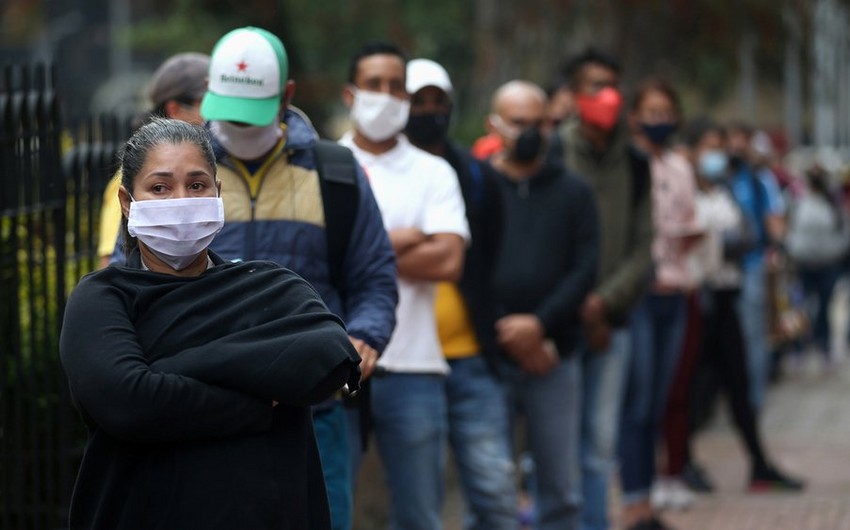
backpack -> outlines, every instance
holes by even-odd
[[[844,256],[850,246],[850,232],[848,232],[848,220],[841,210],[824,197],[810,193],[801,198],[792,210],[785,245],[788,255],[797,263],[804,266],[818,266],[836,263]]]
[[[318,140],[313,148],[314,159],[319,177],[325,220],[325,231],[327,243],[327,259],[331,284],[342,294],[344,290],[343,266],[357,215],[360,198],[360,191],[357,181],[357,163],[352,152],[347,148],[327,140]]]

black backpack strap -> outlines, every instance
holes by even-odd
[[[357,181],[357,164],[351,151],[347,148],[326,140],[318,140],[313,149],[316,165],[319,176],[324,212],[328,264],[331,284],[340,292],[344,291],[343,265],[357,214],[360,197]]]

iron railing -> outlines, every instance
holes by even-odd
[[[66,297],[81,276],[97,266],[96,247],[101,194],[114,168],[114,151],[128,131],[118,119],[102,117],[64,128],[52,67],[7,65],[0,76],[0,529],[53,529],[66,527],[71,492],[84,441],[81,422],[73,408],[58,358],[58,339]]]

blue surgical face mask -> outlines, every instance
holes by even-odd
[[[729,162],[727,154],[721,150],[717,149],[707,151],[702,154],[698,161],[698,174],[709,181],[714,182],[722,180],[726,175]]]
[[[676,129],[676,123],[672,122],[663,122],[652,124],[642,123],[640,124],[642,132],[646,135],[647,139],[653,144],[659,146],[665,145]]]

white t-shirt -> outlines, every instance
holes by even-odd
[[[442,233],[456,234],[468,241],[470,237],[463,199],[455,172],[446,161],[411,145],[405,136],[399,134],[397,146],[385,153],[376,155],[360,150],[354,143],[352,133],[347,133],[338,143],[351,149],[364,170],[382,214],[385,227],[388,231],[403,228],[417,228],[427,235]],[[434,309],[434,294],[435,282],[398,279],[399,301],[396,312],[397,324],[392,336],[378,363],[379,367],[395,372],[430,373],[445,373],[449,371],[438,337]]]
[[[697,193],[696,200],[698,224],[706,228],[706,235],[700,243],[688,256],[691,273],[694,278],[702,278],[709,287],[716,288],[735,288],[741,285],[741,271],[738,262],[724,260],[723,239],[724,232],[739,230],[743,222],[741,209],[727,190],[719,186],[708,191]]]

